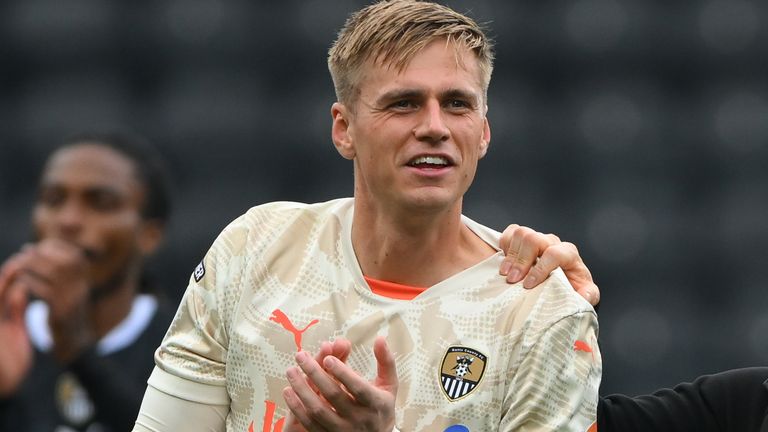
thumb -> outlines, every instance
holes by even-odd
[[[398,380],[396,366],[394,356],[387,345],[386,340],[383,336],[378,336],[374,343],[374,353],[377,363],[377,369],[376,386],[385,390],[396,395],[398,384]]]

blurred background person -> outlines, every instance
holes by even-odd
[[[575,242],[605,291],[600,312],[602,353],[604,361],[603,393],[642,394],[708,373],[764,363],[768,357],[768,269],[765,250],[768,236],[768,77],[765,73],[768,41],[768,2],[748,0],[704,0],[688,2],[651,2],[639,0],[508,1],[504,0],[448,0],[443,3],[489,25],[499,48],[494,74],[499,78],[488,90],[494,143],[465,202],[465,211],[481,223],[499,229],[513,221]],[[149,266],[177,301],[200,254],[222,227],[254,203],[282,200],[316,202],[351,193],[348,166],[329,152],[328,106],[335,100],[324,54],[349,11],[369,4],[369,0],[298,0],[272,1],[170,0],[121,2],[116,0],[5,0],[0,6],[0,163],[0,227],[25,227],[39,161],[58,137],[94,125],[106,127],[127,122],[158,143],[180,182],[177,212],[185,217],[168,228],[169,243],[180,246],[161,250]],[[11,255],[26,238],[24,229],[0,235],[0,257]]]
[[[170,199],[164,164],[156,151],[140,138],[127,133],[79,134],[51,154],[42,172],[32,215],[35,242],[26,245],[4,261],[0,270],[0,412],[0,431],[122,431],[131,429],[153,363],[152,354],[166,330],[173,312],[144,271],[144,260],[160,246],[170,211]]]

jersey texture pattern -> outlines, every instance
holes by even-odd
[[[216,240],[193,275],[176,316],[155,358],[157,366],[149,384],[168,394],[191,401],[231,406],[226,422],[228,431],[279,430],[288,411],[280,392],[287,384],[285,369],[295,365],[294,356],[298,349],[315,353],[321,342],[340,337],[349,339],[354,347],[347,363],[364,377],[373,378],[377,370],[372,348],[376,335],[384,335],[395,356],[400,384],[396,404],[396,426],[400,431],[447,430],[460,424],[472,431],[586,431],[595,421],[601,366],[597,337],[597,318],[591,306],[575,293],[559,269],[536,290],[524,290],[521,285],[508,285],[498,271],[503,255],[499,253],[431,287],[410,301],[393,299],[374,294],[366,284],[351,243],[353,199],[341,199],[313,205],[281,202],[255,207],[229,225]],[[478,236],[498,250],[500,234],[463,217],[462,221]],[[179,378],[198,386],[178,386]]]

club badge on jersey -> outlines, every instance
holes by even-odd
[[[486,368],[487,358],[484,354],[472,348],[461,346],[451,346],[447,350],[443,359],[440,370],[440,381],[443,392],[450,401],[456,401],[470,394],[473,390],[477,388],[481,381]]]
[[[56,404],[61,416],[67,423],[76,427],[82,427],[92,420],[95,414],[95,408],[87,393],[80,384],[76,377],[72,373],[66,372],[60,375],[56,383],[55,394]]]

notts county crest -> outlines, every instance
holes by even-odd
[[[452,401],[460,399],[472,392],[479,384],[483,376],[486,365],[487,357],[478,351],[471,348],[460,346],[454,346],[448,348],[443,360],[440,373],[441,387],[445,395]]]

